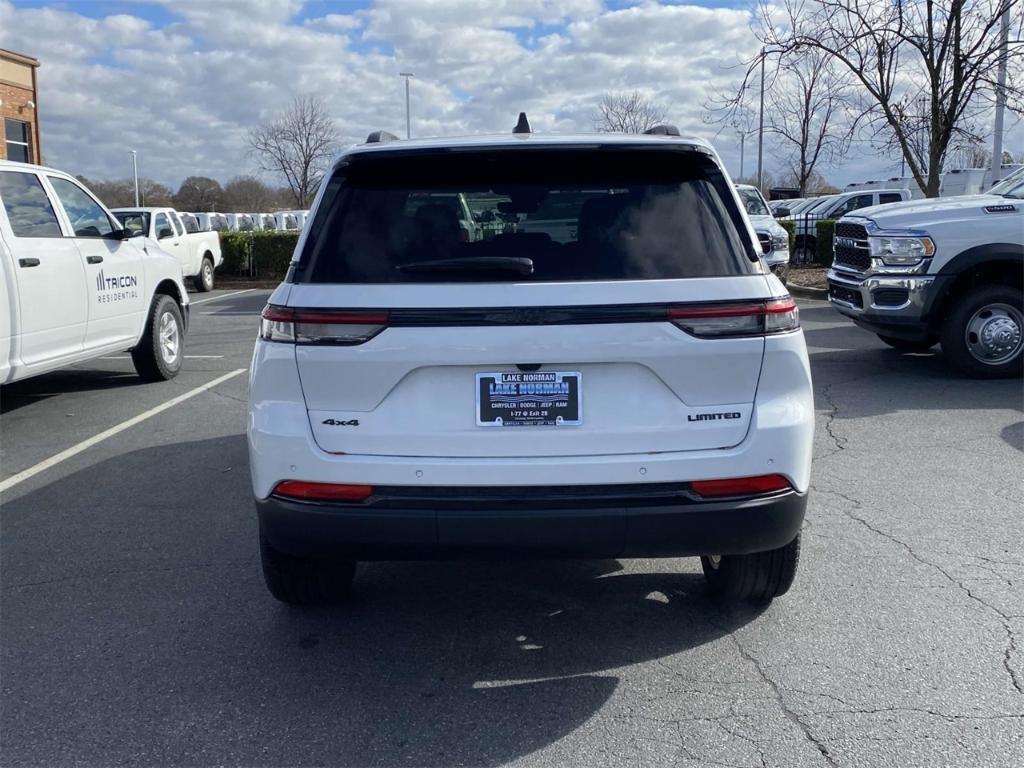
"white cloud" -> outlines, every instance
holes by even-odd
[[[294,93],[317,93],[326,99],[346,142],[362,141],[370,130],[385,128],[398,132],[404,125],[404,91],[398,71],[413,70],[413,130],[416,135],[446,135],[510,130],[520,109],[527,111],[535,130],[590,130],[594,107],[604,91],[639,89],[666,106],[671,120],[685,131],[713,138],[717,130],[702,123],[703,103],[738,79],[732,66],[755,46],[746,10],[649,3],[611,10],[596,0],[377,0],[367,8],[339,14],[335,4],[322,16],[305,19],[302,0],[253,0],[224,3],[159,1],[173,22],[159,27],[139,16],[119,14],[93,20],[71,10],[20,8],[0,0],[0,45],[37,56],[42,61],[39,77],[44,160],[53,165],[95,178],[125,177],[130,147],[138,150],[143,173],[175,186],[187,175],[202,174],[224,179],[253,170],[244,146],[248,128],[284,109]],[[738,166],[737,138],[728,130],[716,142],[732,169]],[[747,168],[754,165],[748,142]]]

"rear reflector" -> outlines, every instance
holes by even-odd
[[[668,308],[669,319],[678,327],[692,335],[704,338],[759,335],[791,331],[799,328],[799,312],[794,300],[789,296],[764,301],[678,306]]]
[[[378,334],[388,326],[388,312],[351,310],[339,311],[322,311],[285,308],[269,305],[262,311],[260,337],[269,341],[312,344],[354,345],[364,343]]]
[[[274,494],[280,496],[301,500],[314,501],[327,501],[360,502],[364,501],[372,495],[374,490],[373,486],[365,485],[337,484],[296,481],[283,481],[276,486]]]
[[[776,474],[751,477],[701,481],[694,481],[690,483],[691,490],[698,495],[705,497],[738,496],[762,494],[786,490],[790,490],[792,486],[786,478]]]

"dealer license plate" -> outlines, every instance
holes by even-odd
[[[477,397],[477,426],[579,426],[582,422],[581,374],[577,372],[536,372],[497,373],[476,373]]]

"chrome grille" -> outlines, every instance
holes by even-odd
[[[871,266],[871,259],[866,229],[863,225],[841,221],[836,224],[834,234],[834,264],[843,267],[861,272],[867,271]]]

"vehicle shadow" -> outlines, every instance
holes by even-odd
[[[33,403],[64,393],[96,391],[139,385],[140,379],[135,372],[94,369],[85,369],[76,367],[64,369],[5,385],[0,390],[0,414],[4,414]]]
[[[1009,445],[1019,451],[1024,452],[1024,420],[1002,428],[1000,437]]]
[[[104,461],[7,500],[4,506],[2,640],[6,696],[20,705],[2,709],[7,760],[39,763],[80,762],[172,764],[421,766],[426,765],[501,765],[547,747],[588,724],[618,690],[622,667],[658,661],[644,677],[655,688],[643,696],[672,695],[664,707],[684,707],[706,674],[701,648],[753,620],[761,609],[721,610],[710,600],[692,564],[662,560],[631,571],[616,561],[377,563],[360,566],[352,600],[333,608],[297,609],[278,604],[265,592],[259,569],[244,438],[238,435],[143,449]]]
[[[1024,400],[1019,379],[978,380],[958,372],[944,357],[939,344],[925,352],[900,352],[883,343],[875,335],[857,327],[829,307],[812,307],[801,310],[801,319],[812,322],[804,327],[804,334],[808,345],[818,409],[831,409],[829,399],[840,395],[842,402],[835,416],[841,420],[882,415],[904,410],[995,409],[1022,409]]]

